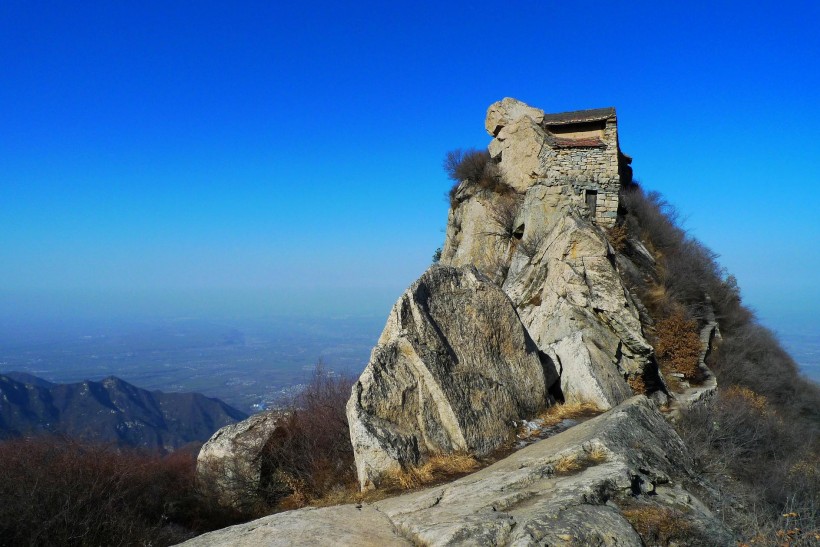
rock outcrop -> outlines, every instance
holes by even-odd
[[[494,193],[463,181],[448,219],[447,233],[441,263],[455,266],[474,265],[501,286],[513,303],[523,323],[540,350],[551,357],[560,374],[560,387],[566,400],[592,402],[605,410],[632,395],[627,379],[644,377],[646,367],[653,367],[653,349],[645,339],[635,302],[621,281],[613,251],[594,211],[578,200],[593,176],[583,171],[557,176],[553,155],[555,138],[545,120],[557,122],[603,116],[594,110],[585,118],[579,112],[570,116],[550,115],[509,98],[490,106],[485,127],[496,137],[490,144],[490,153],[497,161],[505,182],[515,190],[515,195]],[[617,175],[609,167],[605,188],[610,194],[598,198],[597,207],[617,208],[617,183],[612,182]],[[609,156],[616,159],[619,153],[615,136]],[[590,143],[580,138],[574,141],[579,150]],[[603,164],[611,167],[609,158]]]
[[[649,399],[637,395],[604,414],[557,435],[531,445],[478,472],[453,482],[370,504],[304,509],[275,515],[194,538],[185,544],[191,546],[232,545],[240,546],[263,545],[579,545],[642,546],[642,541],[632,524],[640,515],[659,517],[680,528],[676,539],[682,544],[734,545],[732,534],[695,496],[691,487],[699,485],[690,458],[680,438]]]
[[[547,389],[557,378],[552,362],[538,352],[505,293],[472,267],[434,266],[409,288],[393,307],[384,330],[365,370],[353,388],[347,411],[359,480],[363,489],[378,484],[381,475],[418,463],[427,456],[440,453],[465,452],[480,456],[487,455],[509,438],[512,422],[532,415],[548,403]]]
[[[493,137],[482,180],[464,180],[453,190],[441,263],[430,268],[396,301],[367,366],[353,389],[346,409],[360,489],[377,488],[385,478],[422,464],[429,458],[461,452],[484,458],[511,441],[515,422],[528,429],[512,454],[482,470],[452,482],[373,503],[291,511],[201,536],[188,545],[573,545],[640,546],[656,540],[646,537],[645,522],[666,522],[679,544],[732,545],[734,536],[695,495],[711,497],[712,487],[694,473],[692,458],[667,418],[709,396],[717,386],[704,360],[719,329],[712,313],[701,333],[700,368],[707,381],[669,400],[643,327],[653,325],[648,310],[629,290],[653,274],[656,259],[640,241],[630,237],[628,257],[608,243],[616,216],[621,181],[631,180],[630,160],[619,150],[614,108],[549,115],[511,98],[490,106],[484,126]],[[225,503],[239,506],[247,490],[231,490],[231,477],[245,484],[262,482],[259,453],[275,428],[275,420],[250,421],[220,431],[203,449],[200,462],[232,462],[234,469],[220,485]],[[542,430],[546,418],[529,419],[555,401],[592,404],[606,413],[592,419],[565,420]]]
[[[277,425],[286,416],[281,411],[270,410],[254,415],[240,422],[219,429],[202,447],[197,458],[197,480],[206,492],[210,493],[215,501],[224,506],[242,510],[252,506],[258,502],[259,489],[262,481],[263,452]]]
[[[633,395],[627,380],[644,377],[646,367],[653,367],[653,349],[644,337],[637,308],[618,274],[614,253],[594,212],[598,203],[588,202],[588,210],[578,205],[579,188],[593,187],[617,193],[617,164],[612,171],[609,159],[619,157],[617,137],[608,134],[613,109],[553,116],[509,98],[490,106],[485,125],[494,138],[489,149],[505,184],[492,187],[465,180],[455,191],[441,264],[425,273],[398,301],[347,407],[360,485],[365,489],[377,484],[381,475],[421,462],[430,455],[460,451],[483,457],[509,437],[511,421],[529,417],[548,403],[551,387],[566,401],[590,403],[606,410]],[[578,156],[556,171],[553,159],[570,140]],[[574,162],[585,168],[572,181],[562,169]],[[600,159],[605,164],[600,175],[594,169]],[[611,198],[603,195],[602,208]]]

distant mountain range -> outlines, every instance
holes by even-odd
[[[0,439],[46,433],[60,434],[87,441],[170,451],[192,442],[205,442],[217,429],[247,418],[246,414],[217,399],[197,393],[168,393],[144,390],[113,376],[99,382],[91,381],[67,384],[56,384],[26,373],[11,372],[0,375]]]

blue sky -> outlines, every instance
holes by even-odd
[[[617,108],[622,149],[634,157],[635,177],[677,206],[689,230],[722,256],[721,262],[738,277],[748,303],[776,328],[817,328],[810,321],[820,302],[820,223],[817,219],[820,40],[816,28],[820,13],[816,2],[520,2],[408,3],[386,2],[48,2],[6,0],[0,4],[0,299],[8,315],[34,310],[71,314],[87,309],[173,309],[196,302],[204,310],[249,301],[261,309],[384,313],[400,292],[428,266],[432,253],[443,241],[448,183],[440,164],[446,150],[488,144],[482,121],[488,104],[509,95],[551,112],[613,105]]]

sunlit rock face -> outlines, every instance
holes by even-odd
[[[731,533],[692,491],[693,484],[703,496],[710,491],[693,471],[693,463],[682,441],[650,399],[637,395],[606,413],[545,440],[537,442],[480,471],[447,484],[440,485],[373,503],[302,509],[277,514],[193,538],[184,545],[197,546],[233,545],[370,545],[389,546],[430,545],[494,545],[507,546],[540,545],[572,546],[577,545],[638,546],[644,545],[627,516],[638,507],[646,515],[672,516],[685,524],[686,545],[737,545]]]
[[[592,402],[603,408],[611,408],[633,394],[626,381],[630,377],[644,377],[646,367],[653,367],[653,349],[644,336],[636,305],[620,278],[614,254],[604,232],[617,210],[617,197],[621,174],[613,108],[551,115],[509,98],[490,106],[485,125],[494,138],[488,149],[512,192],[500,193],[477,187],[469,181],[461,182],[449,214],[441,263],[456,266],[473,265],[505,290],[525,327],[541,352],[549,356],[560,374],[560,388],[567,402]],[[559,156],[572,148],[580,168],[569,166]]]
[[[480,456],[487,455],[509,438],[513,421],[531,416],[547,404],[547,387],[556,381],[557,375],[549,359],[542,358],[520,321],[511,302],[501,289],[471,267],[434,266],[409,288],[393,307],[384,330],[365,370],[355,385],[347,410],[360,484],[364,489],[376,485],[384,473],[417,464],[429,455],[454,452],[464,452]]]

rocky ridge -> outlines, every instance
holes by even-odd
[[[513,424],[527,422],[539,411],[557,402],[591,404],[608,413],[531,445],[477,473],[446,485],[363,506],[307,509],[286,513],[202,537],[193,544],[276,544],[276,533],[298,544],[298,536],[320,538],[338,523],[340,532],[318,543],[367,544],[372,540],[387,544],[638,545],[642,542],[625,515],[630,511],[649,511],[679,519],[693,538],[709,538],[713,545],[729,544],[731,535],[693,495],[692,488],[709,497],[708,485],[695,476],[685,447],[658,408],[673,399],[675,409],[695,404],[715,390],[704,358],[718,325],[703,333],[704,349],[700,365],[710,383],[675,399],[659,374],[653,348],[645,336],[646,310],[624,281],[626,273],[640,275],[640,266],[615,251],[608,239],[609,212],[617,209],[617,178],[631,176],[613,131],[614,108],[552,116],[509,98],[490,106],[486,120],[492,171],[504,182],[488,186],[466,178],[454,189],[440,264],[431,268],[399,298],[346,407],[360,488],[377,488],[384,477],[418,466],[434,455],[461,454],[484,457],[510,440]],[[555,158],[570,149],[569,169]],[[643,247],[644,261],[651,266],[654,257]],[[597,176],[599,162],[607,173]],[[630,242],[640,252],[641,242]]]
[[[482,470],[453,482],[369,504],[352,504],[323,508],[308,508],[274,515],[200,536],[184,543],[191,546],[232,545],[242,546],[283,545],[642,545],[641,539],[623,514],[631,508],[672,518],[691,528],[691,538],[700,538],[705,545],[732,545],[732,535],[690,490],[699,483],[683,443],[652,402],[644,396],[633,397],[608,412],[543,441],[537,442]]]

